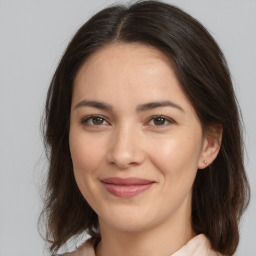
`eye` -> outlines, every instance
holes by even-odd
[[[88,126],[96,126],[107,125],[109,124],[105,119],[104,117],[96,115],[92,115],[94,116],[89,116],[85,118],[81,121],[81,124]]]
[[[172,119],[165,117],[161,115],[157,116],[153,116],[149,121],[148,124],[152,126],[155,126],[164,127],[174,123],[174,121]]]

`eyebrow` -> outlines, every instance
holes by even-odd
[[[152,102],[144,104],[138,105],[136,109],[137,112],[141,112],[157,108],[162,107],[171,107],[181,110],[183,112],[185,112],[183,108],[180,106],[170,101],[162,101],[158,102]]]
[[[143,104],[138,105],[136,109],[136,110],[138,113],[161,107],[172,107],[182,111],[183,112],[185,112],[183,108],[180,106],[170,101],[159,101],[157,102],[151,102]],[[86,106],[95,108],[106,111],[111,112],[113,111],[113,107],[109,104],[102,102],[91,100],[93,101],[90,101],[84,100],[80,102],[73,108],[76,109],[80,107],[86,107]]]
[[[90,101],[84,100],[80,102],[73,108],[76,109],[80,107],[84,107],[87,106],[92,107],[103,110],[110,112],[113,110],[113,107],[110,105],[106,103],[95,101]]]

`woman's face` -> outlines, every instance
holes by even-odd
[[[83,196],[98,215],[100,224],[117,229],[127,231],[138,231],[158,225],[180,221],[181,223],[190,218],[192,186],[198,168],[203,168],[204,147],[207,143],[203,136],[200,122],[192,106],[181,89],[170,63],[161,52],[154,48],[140,44],[115,43],[104,47],[91,56],[83,65],[79,71],[75,80],[72,99],[70,130],[70,148],[76,182]]]

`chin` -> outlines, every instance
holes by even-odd
[[[109,210],[109,214],[100,214],[99,217],[99,221],[100,225],[104,223],[105,224],[114,229],[126,232],[136,232],[144,230],[150,228],[153,224],[154,226],[154,220],[155,218],[150,214],[149,216],[148,212],[142,210],[136,209],[127,209],[127,207],[116,207],[116,209],[112,210],[114,209]],[[122,208],[124,209],[119,209]]]
[[[141,220],[128,218],[127,219],[123,219],[115,220],[115,222],[113,222],[112,218],[110,222],[106,221],[103,222],[113,229],[116,230],[124,232],[139,232],[147,229],[150,228],[150,227],[149,223],[145,223]]]

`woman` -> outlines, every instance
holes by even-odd
[[[86,232],[92,237],[77,250],[67,255],[175,255],[234,255],[239,241],[239,220],[249,201],[249,188],[243,164],[243,150],[238,108],[227,65],[219,47],[203,26],[196,20],[176,7],[157,1],[141,1],[129,6],[114,6],[103,10],[95,15],[79,29],[67,48],[53,77],[48,93],[45,116],[45,138],[50,161],[45,212],[47,219],[47,238],[51,245],[50,249],[54,253],[72,237]]]

